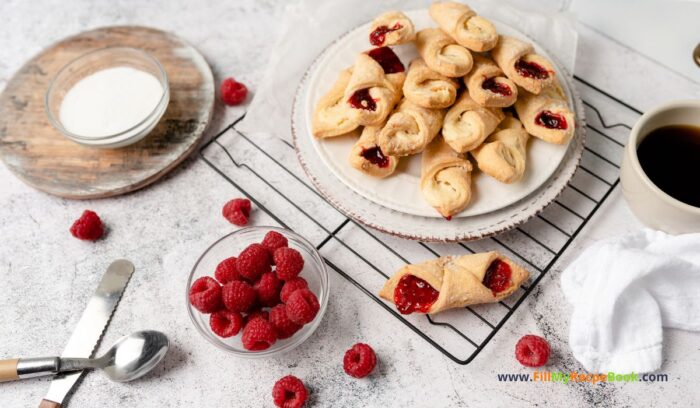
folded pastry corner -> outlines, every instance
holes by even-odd
[[[465,209],[470,202],[472,194],[471,178],[472,164],[461,154],[456,152],[440,138],[436,139],[430,143],[423,153],[420,186],[421,192],[427,203],[433,207],[444,217],[449,218]]]
[[[504,72],[508,78],[529,92],[537,94],[545,87],[555,80],[556,73],[550,61],[534,52],[533,46],[529,43],[507,36],[500,36],[498,43],[491,53],[492,58]]]
[[[527,155],[526,148],[529,135],[525,130],[519,120],[511,116],[507,116],[499,125],[495,132],[488,137],[483,144],[470,152],[476,161],[479,169],[490,176],[504,183],[509,184],[519,181],[525,172]]]
[[[482,144],[488,135],[492,133],[500,122],[504,119],[505,115],[500,108],[490,108],[482,106],[472,99],[468,92],[463,92],[457,101],[448,111],[445,117],[442,132],[445,141],[456,151],[462,153],[472,150]]]
[[[538,95],[523,91],[515,104],[516,111],[527,132],[531,135],[550,143],[559,144],[564,144],[573,136],[575,129],[575,113],[570,109],[564,93],[556,81],[545,87]]]
[[[402,44],[410,42],[415,39],[415,30],[412,21],[403,13],[399,11],[389,11],[380,15],[373,20],[370,29],[369,40],[372,45],[377,47]]]
[[[382,178],[389,176],[395,171],[399,158],[395,156],[385,155],[377,143],[377,136],[381,128],[378,126],[368,126],[363,129],[360,137],[351,150],[349,157],[349,161],[352,167],[360,171],[373,177]]]
[[[344,93],[352,74],[352,68],[348,68],[340,72],[336,81],[328,92],[322,96],[316,106],[312,120],[312,133],[315,138],[326,138],[344,135],[356,129],[359,125],[351,119],[351,113],[345,102]]]
[[[378,143],[384,154],[395,156],[405,156],[420,153],[435,137],[442,126],[444,115],[443,110],[425,108],[415,104],[407,99],[403,99],[391,115],[379,134]]]
[[[401,97],[403,83],[406,76],[405,69],[401,61],[389,47],[379,47],[358,55],[350,78],[344,94],[344,98],[350,111],[350,117],[354,122],[364,126],[377,125],[383,123]]]
[[[455,101],[458,87],[458,83],[454,80],[435,71],[428,67],[422,58],[417,58],[410,63],[408,70],[406,79],[403,86],[403,91],[404,97],[415,104],[426,108],[437,109],[445,108],[451,106]]]
[[[435,314],[445,310],[465,307],[470,305],[499,302],[512,294],[529,278],[529,272],[522,267],[496,251],[458,256],[448,256],[402,267],[385,283],[379,293],[380,297],[395,304],[399,312],[403,314],[418,313]]]
[[[475,54],[473,67],[468,75],[464,77],[464,82],[471,97],[478,103],[483,106],[490,107],[507,107],[513,105],[517,99],[518,93],[517,86],[511,80],[504,76],[503,71],[498,67],[494,61],[489,58]]]
[[[455,2],[432,3],[429,9],[429,13],[432,18],[444,32],[451,36],[456,42],[473,51],[481,52],[492,50],[498,41],[498,35],[495,26],[488,20],[479,16],[469,7],[463,4]]]
[[[428,28],[417,32],[415,44],[420,55],[431,69],[445,76],[453,78],[465,76],[472,69],[473,61],[471,52],[466,48],[456,43],[456,41],[439,28]]]

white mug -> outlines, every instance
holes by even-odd
[[[652,182],[641,167],[637,154],[638,147],[647,135],[654,130],[664,126],[675,125],[688,125],[700,127],[700,100],[684,100],[667,103],[643,114],[631,131],[629,139],[624,153],[621,170],[621,183],[624,196],[630,208],[637,218],[649,227],[673,234],[700,232],[700,208],[685,203],[674,198],[663,191]],[[700,188],[700,162],[697,174],[682,175],[677,176],[687,178],[688,188]]]

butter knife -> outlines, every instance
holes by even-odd
[[[133,264],[127,260],[117,260],[110,264],[95,292],[89,302],[67,344],[61,357],[82,357],[89,358],[93,355],[130,278],[134,270]],[[60,408],[67,396],[81,376],[83,372],[74,372],[55,376],[51,383],[47,394],[38,407],[42,408]],[[25,368],[18,365],[17,370],[20,377]]]

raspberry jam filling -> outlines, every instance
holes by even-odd
[[[403,28],[401,24],[397,22],[394,26],[390,28],[387,26],[379,26],[369,35],[370,43],[375,46],[380,46],[384,44],[386,34]]]
[[[376,102],[371,96],[368,88],[358,90],[352,94],[348,100],[348,102],[353,108],[358,109],[364,109],[372,111],[375,111],[377,107]]]
[[[563,115],[557,114],[546,110],[541,112],[536,116],[535,121],[536,125],[547,127],[545,128],[551,129],[566,130],[568,126],[566,119]]]
[[[512,95],[512,89],[507,85],[496,81],[494,76],[485,80],[482,84],[482,88],[491,92],[504,96],[508,96]]]
[[[426,313],[439,296],[439,292],[432,287],[424,280],[410,274],[406,274],[401,278],[394,291],[394,301],[400,314],[409,314],[417,311],[418,312]]]
[[[362,157],[371,163],[381,168],[385,168],[389,166],[389,158],[383,154],[382,149],[378,146],[367,149],[363,148],[361,154]]]
[[[534,62],[519,59],[515,64],[515,68],[518,73],[523,76],[526,77],[538,79],[547,79],[549,76],[549,71],[540,65]]]
[[[490,289],[491,289],[494,296],[508,288],[511,283],[511,274],[512,272],[510,266],[506,263],[500,260],[495,260],[490,265],[484,277],[483,284]]]
[[[381,65],[386,75],[387,74],[396,73],[406,71],[404,66],[398,57],[391,48],[387,47],[379,47],[381,48],[376,48],[369,51],[368,54],[371,57]]]

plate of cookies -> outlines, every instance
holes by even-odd
[[[494,226],[498,219],[514,226],[542,210],[565,186],[574,173],[583,148],[582,109],[571,80],[550,53],[513,27],[478,15],[476,11],[461,3],[433,3],[428,10],[389,11],[338,38],[314,61],[301,84],[294,104],[293,131],[298,157],[317,188],[335,207],[376,228],[363,214],[390,213],[394,220],[383,219],[379,229],[411,238],[426,239],[426,235],[409,233],[399,226],[409,219],[446,227],[447,235],[437,232],[438,240],[475,239],[503,230]],[[444,219],[463,222],[488,219],[489,228],[470,231],[455,225],[447,226]]]

